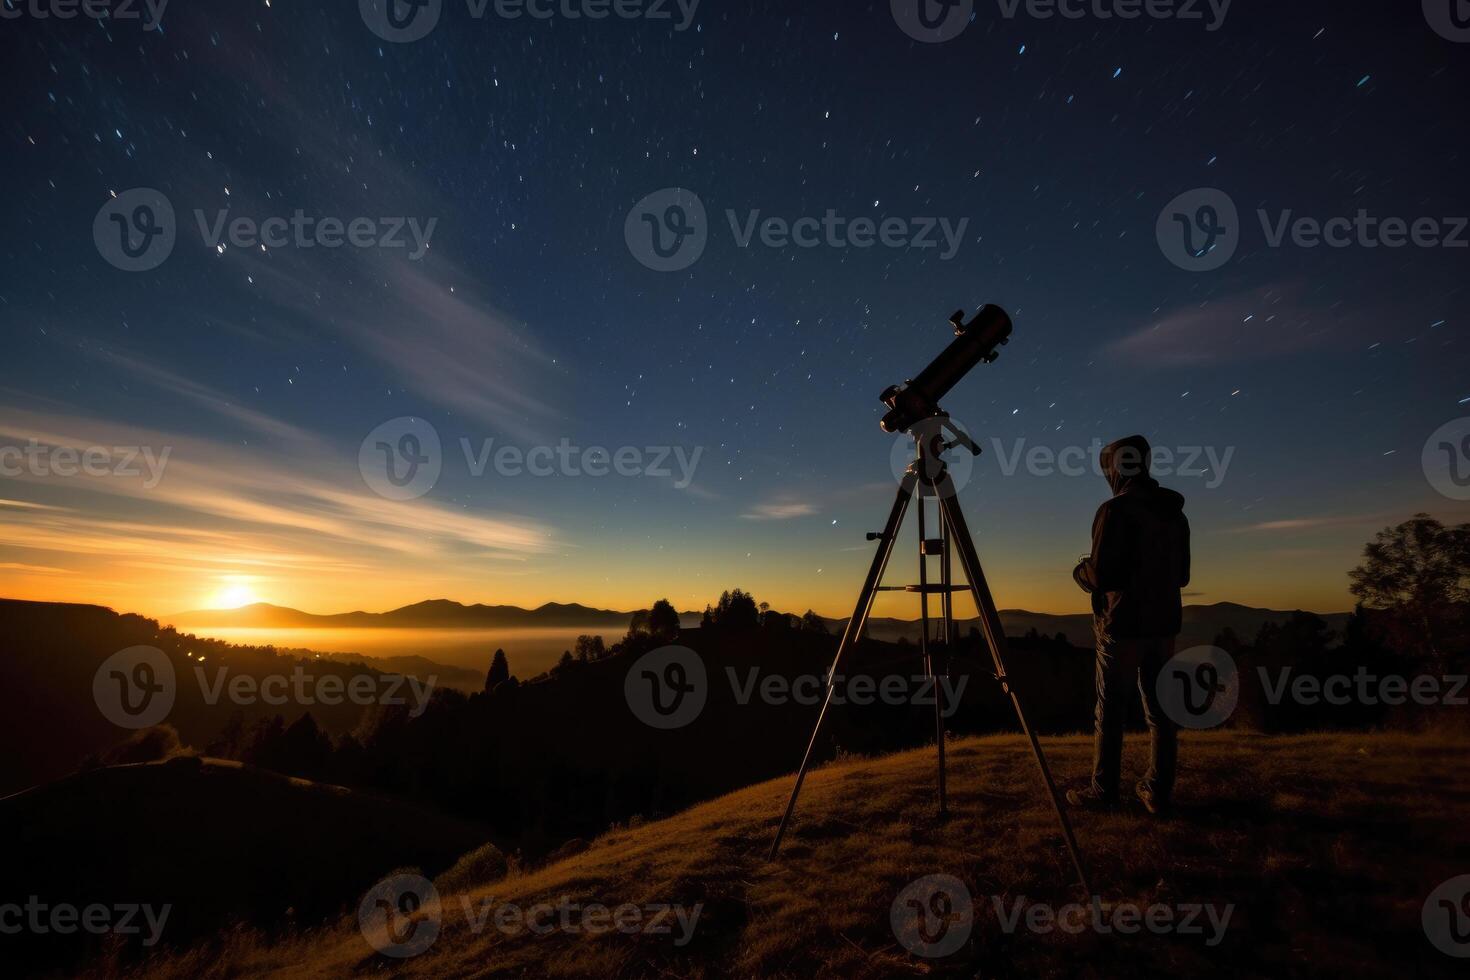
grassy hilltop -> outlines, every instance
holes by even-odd
[[[1455,736],[1368,734],[1277,737],[1214,733],[1185,735],[1178,812],[1163,823],[1134,806],[1114,815],[1080,815],[1076,824],[1097,888],[1108,902],[1234,905],[1223,941],[1211,949],[1202,937],[1004,932],[991,897],[1061,906],[1080,897],[1024,740],[1015,736],[963,739],[951,745],[951,818],[940,823],[933,807],[933,750],[834,762],[811,775],[780,863],[768,865],[764,856],[790,783],[787,777],[755,785],[663,820],[606,834],[580,854],[497,880],[441,880],[443,927],[429,951],[408,960],[389,960],[368,949],[353,918],[285,942],[264,943],[243,932],[218,947],[149,964],[150,973],[177,976],[670,976],[888,977],[910,975],[1034,977],[1457,976],[1464,965],[1432,948],[1420,924],[1423,901],[1443,879],[1470,871],[1470,742]],[[565,897],[575,902],[704,905],[692,939],[680,949],[667,936],[507,934],[468,927],[460,899],[531,906]],[[974,897],[975,923],[969,942],[951,957],[931,960],[914,956],[899,944],[890,925],[890,905],[911,880],[937,872],[959,877]],[[1088,738],[1047,739],[1047,750],[1060,779],[1075,785],[1090,765]],[[1130,771],[1141,770],[1143,738],[1129,745]]]

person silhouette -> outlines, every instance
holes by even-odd
[[[1094,764],[1090,786],[1066,793],[1069,804],[1081,809],[1106,809],[1118,806],[1124,728],[1133,684],[1138,686],[1151,739],[1151,761],[1146,775],[1136,786],[1136,794],[1149,812],[1157,815],[1168,811],[1176,778],[1178,726],[1162,709],[1157,690],[1159,674],[1172,655],[1182,624],[1181,590],[1190,582],[1190,532],[1182,495],[1161,486],[1149,473],[1151,448],[1144,436],[1131,436],[1107,445],[1100,454],[1101,469],[1114,495],[1098,509],[1092,527],[1092,553],[1079,560],[1072,577],[1091,596],[1096,650],[1096,692]]]

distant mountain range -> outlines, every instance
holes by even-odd
[[[538,627],[603,627],[628,623],[635,613],[594,608],[578,604],[547,603],[532,610],[512,605],[466,605],[448,600],[430,600],[381,613],[353,612],[323,616],[263,603],[230,610],[205,610],[182,613],[170,618],[177,624],[193,627],[240,628],[425,628],[500,629]],[[1180,648],[1211,643],[1222,630],[1230,628],[1245,641],[1250,642],[1265,623],[1288,621],[1293,612],[1251,607],[1227,602],[1208,605],[1191,605],[1184,608],[1184,627],[1179,642]],[[1050,614],[1019,610],[1002,610],[1000,614],[1008,635],[1022,635],[1033,629],[1047,637],[1062,633],[1073,643],[1085,647],[1092,645],[1091,614]],[[870,618],[866,635],[878,640],[895,641],[901,638],[918,640],[918,621],[889,618]],[[1319,614],[1331,629],[1342,631],[1349,613]],[[699,612],[680,613],[686,626],[698,625]],[[841,632],[846,619],[825,619],[830,631]],[[978,619],[959,620],[962,631],[978,626]]]
[[[357,611],[330,615],[320,615],[263,603],[227,610],[203,610],[180,613],[167,619],[179,625],[240,628],[493,628],[605,626],[611,623],[627,623],[634,613],[592,608],[578,604],[548,603],[534,609],[508,605],[466,605],[448,600],[430,600],[381,613]]]

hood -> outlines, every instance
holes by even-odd
[[[1139,489],[1157,487],[1157,482],[1152,479],[1149,473],[1151,458],[1151,447],[1146,438],[1139,434],[1118,440],[1103,448],[1100,457],[1102,471],[1115,495]]]
[[[1125,494],[1142,499],[1148,507],[1159,511],[1184,509],[1185,499],[1181,494],[1161,486],[1150,476],[1151,446],[1143,436],[1130,436],[1110,444],[1102,450],[1100,458],[1103,472],[1115,496]]]

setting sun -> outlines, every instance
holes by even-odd
[[[234,609],[260,602],[260,598],[250,586],[242,584],[231,584],[214,593],[206,602],[206,607],[212,609]]]

